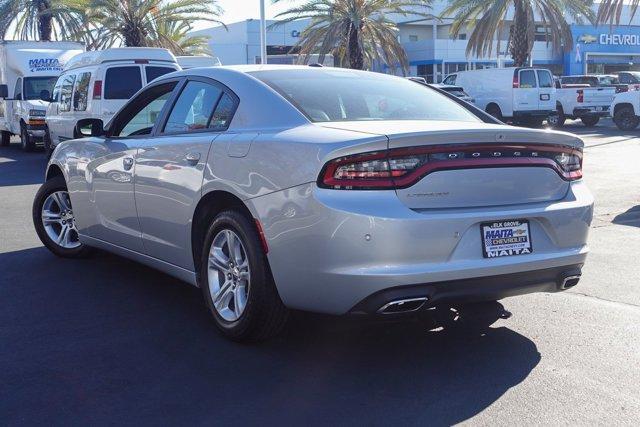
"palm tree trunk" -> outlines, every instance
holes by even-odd
[[[52,19],[51,15],[49,11],[51,7],[49,0],[39,0],[37,6],[39,12],[38,21],[38,33],[40,41],[51,41],[52,31]]]
[[[359,29],[352,23],[350,26],[348,36],[348,55],[350,66],[350,68],[360,70],[364,69],[364,55],[361,47],[359,41],[358,33]]]
[[[528,65],[529,54],[530,56],[527,28],[527,12],[520,0],[516,0],[514,3],[515,9],[514,18],[514,22],[510,29],[510,52],[515,66],[520,67]]]

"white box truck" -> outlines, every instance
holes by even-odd
[[[1,134],[0,145],[8,146],[11,135],[20,135],[22,148],[26,151],[32,150],[36,144],[42,142],[44,134],[46,109],[56,81],[63,69],[64,65],[69,59],[85,50],[84,44],[73,42],[8,41],[0,41],[0,130]]]

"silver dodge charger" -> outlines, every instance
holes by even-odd
[[[83,257],[93,248],[100,248],[154,267],[201,288],[217,327],[232,340],[264,339],[277,333],[285,323],[289,308],[331,314],[364,314],[392,317],[422,313],[437,307],[479,303],[527,293],[560,291],[578,283],[588,250],[587,238],[593,210],[593,198],[582,179],[583,142],[572,134],[505,126],[473,107],[445,93],[402,78],[375,73],[323,67],[259,65],[192,69],[162,76],[138,92],[105,126],[98,118],[79,120],[76,131],[85,138],[64,142],[55,149],[46,171],[46,180],[35,197],[32,215],[39,238],[56,256]]]

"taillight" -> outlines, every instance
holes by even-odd
[[[562,178],[568,181],[582,178],[582,152],[578,149],[563,146],[547,145],[470,145],[429,146],[395,149],[342,157],[328,162],[323,168],[318,180],[318,187],[345,190],[376,190],[406,188],[411,186],[430,173],[443,170],[502,167],[548,167],[555,170]]]
[[[617,87],[617,93],[622,93],[627,92],[629,91],[629,87],[627,86],[623,86],[621,87]]]
[[[519,73],[516,71],[513,76],[513,88],[519,88]]]
[[[394,178],[401,178],[424,164],[429,156],[425,154],[413,154],[393,156],[390,152],[374,152],[361,155],[351,156],[337,159],[328,163],[325,167],[321,182],[325,187],[350,189],[354,188],[363,189],[388,189],[397,187]]]
[[[633,90],[636,91],[640,91],[640,85],[638,84],[634,84],[633,86]]]
[[[577,91],[577,102],[579,103],[583,103],[584,101],[584,91],[580,89],[580,90]]]
[[[96,80],[95,82],[94,80],[93,91],[93,99],[101,99],[102,93],[102,81],[98,80]]]

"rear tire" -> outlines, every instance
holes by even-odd
[[[601,117],[597,116],[584,116],[580,118],[582,122],[585,127],[592,127],[596,126],[599,122]]]
[[[216,325],[223,335],[234,341],[262,341],[277,335],[283,328],[288,317],[288,310],[281,301],[274,283],[255,223],[237,210],[228,210],[218,214],[211,223],[205,237],[200,261],[199,280],[207,306],[214,319]]]
[[[489,104],[491,105],[487,106],[486,111],[488,114],[492,116],[496,119],[502,122],[504,118],[503,117],[502,113],[499,106],[495,104]]]
[[[63,176],[57,176],[43,183],[35,197],[32,209],[32,216],[35,229],[42,243],[53,253],[58,256],[68,258],[78,258],[87,256],[91,249],[79,241],[66,184]]]
[[[559,128],[563,127],[566,121],[566,117],[563,110],[561,106],[557,106],[557,113],[554,115],[549,116],[547,120],[548,125],[554,128]]]
[[[619,129],[625,131],[630,131],[636,129],[640,123],[640,118],[636,116],[633,107],[629,106],[624,106],[619,108],[615,111],[614,118],[614,122]]]
[[[34,150],[35,148],[35,143],[33,139],[28,133],[26,127],[27,126],[22,125],[21,128],[20,138],[21,140],[21,146],[22,150],[26,152],[30,152]]]
[[[0,140],[0,146],[6,147],[10,145],[10,141],[11,133],[6,131],[1,131]]]

